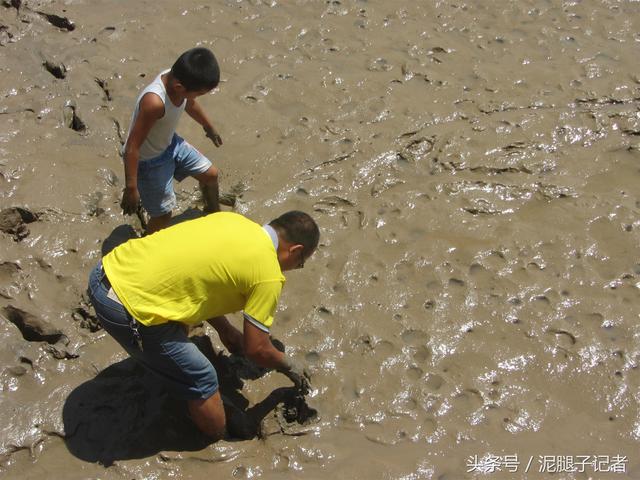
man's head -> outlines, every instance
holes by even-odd
[[[171,74],[184,88],[186,92],[200,92],[205,93],[217,87],[220,79],[220,70],[216,59],[213,53],[206,48],[199,47],[191,49],[183,53],[176,61],[171,69]]]
[[[314,253],[318,245],[320,235],[318,226],[312,218],[306,213],[299,211],[290,211],[271,221],[269,225],[275,229],[279,237],[278,256],[278,260],[283,271],[304,267],[304,262]]]

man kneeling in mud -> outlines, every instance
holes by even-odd
[[[232,353],[241,353],[261,367],[275,369],[288,377],[306,394],[309,387],[306,374],[302,365],[273,346],[269,334],[277,304],[285,279],[282,272],[303,267],[306,260],[314,253],[319,241],[319,230],[313,219],[304,212],[291,211],[262,226],[236,213],[221,212],[178,224],[145,237],[131,240],[117,247],[103,258],[90,274],[88,293],[102,326],[129,354],[161,379],[172,392],[186,399],[191,417],[201,431],[217,440],[225,435],[226,418],[215,369],[205,356],[187,336],[185,325],[197,324],[206,320],[215,328],[224,346]],[[242,310],[244,318],[243,333],[232,325],[223,315]]]

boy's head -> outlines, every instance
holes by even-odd
[[[182,84],[187,91],[208,91],[214,89],[219,84],[220,74],[218,63],[213,53],[206,48],[199,47],[191,49],[183,53],[176,61],[171,69],[172,76]]]

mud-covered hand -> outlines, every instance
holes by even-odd
[[[285,354],[282,366],[276,370],[288,377],[294,384],[299,391],[304,395],[308,394],[311,388],[310,383],[310,376],[304,364],[301,362]]]
[[[135,214],[137,211],[140,200],[140,196],[137,188],[133,187],[131,188],[127,187],[123,190],[123,194],[121,202],[121,208],[123,209],[123,213],[128,215]]]
[[[210,138],[216,147],[220,147],[223,143],[221,138],[217,131],[216,131],[214,127],[210,126],[211,127],[203,127],[205,131],[207,137]]]

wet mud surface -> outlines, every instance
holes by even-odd
[[[640,228],[640,73],[637,60],[640,12],[636,2],[547,2],[539,0],[472,2],[386,2],[382,0],[155,2],[3,1],[0,5],[0,389],[0,477],[9,478],[295,478],[475,479],[480,478],[640,478],[639,344]],[[227,208],[264,222],[293,207],[314,213],[323,233],[320,249],[302,271],[289,273],[273,334],[311,367],[313,392],[302,402],[282,375],[255,370],[225,352],[211,330],[197,333],[200,344],[218,364],[223,392],[237,408],[255,419],[249,436],[208,444],[193,429],[179,403],[165,393],[100,330],[84,295],[89,272],[103,253],[140,230],[138,218],[121,216],[122,165],[118,155],[138,91],[183,51],[199,44],[212,48],[221,63],[222,86],[201,100],[225,142],[213,148],[196,124],[185,118],[177,130],[221,168],[221,191],[235,193]],[[586,472],[540,473],[541,456],[625,456],[625,473]],[[469,472],[468,458],[518,455],[521,471]],[[198,185],[189,179],[176,187],[182,219],[198,213]]]

